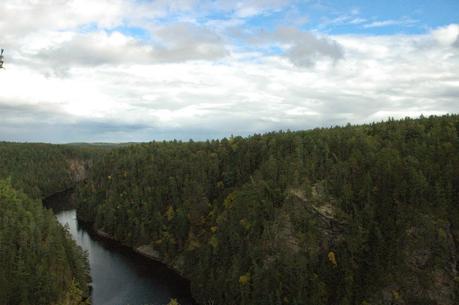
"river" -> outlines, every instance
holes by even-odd
[[[79,246],[88,252],[92,282],[92,305],[163,305],[168,304],[171,298],[176,298],[181,305],[192,305],[193,301],[190,295],[188,283],[182,278],[164,265],[146,258],[134,252],[128,248],[111,241],[102,239],[96,236],[77,221],[75,209],[62,210],[53,208],[58,221],[64,225],[68,225],[70,233]]]

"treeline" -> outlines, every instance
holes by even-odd
[[[281,132],[203,142],[154,142],[114,150],[94,165],[87,182],[79,189],[78,217],[94,223],[97,228],[134,247],[147,245],[152,253],[178,270],[191,280],[193,295],[202,304],[230,305],[301,304],[455,304],[459,303],[457,272],[459,229],[459,116],[444,116],[415,119],[392,120],[382,123],[311,130],[302,132]]]

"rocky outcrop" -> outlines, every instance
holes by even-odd
[[[384,305],[410,305],[414,304],[445,305],[457,305],[456,291],[458,275],[457,270],[457,252],[450,224],[446,221],[437,219],[427,215],[418,214],[415,223],[405,230],[401,247],[403,260],[399,271],[391,277],[397,280],[385,287],[373,297],[371,304]]]
[[[343,239],[343,235],[348,231],[348,220],[335,204],[333,198],[328,198],[322,194],[319,194],[315,187],[313,187],[313,191],[309,199],[307,197],[304,191],[297,189],[291,189],[289,192],[289,197],[287,201],[292,206],[291,211],[305,211],[299,215],[303,218],[305,214],[309,216],[309,218],[313,220],[316,225],[316,228],[322,237],[322,244],[326,241],[327,247],[336,243]]]
[[[136,248],[135,249],[136,252],[142,255],[155,260],[160,260],[160,256],[158,251],[153,248],[153,246],[149,245],[143,245]]]
[[[456,305],[459,279],[457,268],[458,258],[457,240],[459,236],[451,227],[450,223],[446,220],[434,217],[413,209],[413,216],[411,220],[407,220],[408,224],[400,239],[401,267],[394,271],[388,271],[386,284],[366,302],[369,305]],[[313,187],[309,198],[303,190],[293,189],[289,190],[288,210],[293,211],[281,224],[289,223],[298,213],[302,217],[308,217],[313,223],[318,233],[321,252],[332,250],[335,246],[349,238],[349,227],[350,221],[339,209],[333,199],[320,192],[320,188]],[[295,236],[290,229],[279,230],[279,239],[286,241],[295,240]],[[291,250],[296,250],[296,246],[290,246]],[[284,241],[285,246],[289,245]],[[285,228],[290,228],[287,224]]]
[[[102,239],[108,240],[117,244],[121,245],[130,249],[134,252],[142,256],[155,261],[163,264],[175,272],[183,278],[187,279],[183,271],[183,257],[177,256],[173,262],[166,260],[163,256],[162,258],[160,254],[151,244],[147,244],[136,247],[127,244],[120,241],[115,238],[110,234],[101,229],[97,229],[94,224],[88,223],[80,219],[78,220],[87,225],[87,229],[98,237]]]
[[[70,159],[66,161],[69,163],[69,167],[70,173],[72,177],[72,181],[77,182],[75,183],[82,181],[87,178],[89,163],[87,160],[75,159]]]

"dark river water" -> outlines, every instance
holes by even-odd
[[[55,210],[56,217],[61,224],[69,226],[70,233],[79,246],[88,252],[92,281],[92,304],[97,305],[144,305],[148,304],[161,305],[167,305],[171,298],[176,298],[181,305],[189,305],[194,304],[190,296],[188,283],[175,273],[164,265],[147,259],[127,248],[113,242],[101,239],[90,232],[77,222],[75,209],[65,210]]]

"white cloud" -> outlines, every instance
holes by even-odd
[[[259,45],[268,47],[276,45],[283,49],[285,52],[285,56],[295,65],[302,67],[308,67],[312,66],[322,59],[327,58],[336,61],[343,57],[343,51],[339,43],[329,37],[316,35],[310,32],[301,31],[295,28],[285,27],[281,27],[273,32],[268,32],[256,33],[250,38],[252,42]]]
[[[262,14],[264,13],[278,10],[286,6],[291,1],[287,0],[250,0],[246,1],[236,1],[238,2],[230,1],[226,1],[233,5],[233,10],[235,11],[235,15],[239,17],[249,17],[255,15]]]
[[[65,39],[46,48],[40,48],[35,55],[35,59],[40,60],[45,64],[58,70],[67,68],[75,65],[94,66],[104,64],[125,64],[146,63],[152,60],[152,48],[142,44],[133,38],[117,32],[109,34],[105,32],[93,32],[91,33],[72,33]]]
[[[0,70],[0,139],[56,141],[126,141],[168,138],[199,139],[236,134],[247,134],[283,128],[300,129],[337,124],[366,122],[394,116],[459,112],[459,25],[455,24],[433,30],[423,35],[339,35],[331,36],[290,27],[280,27],[273,31],[259,32],[247,30],[242,37],[224,30],[229,27],[243,27],[245,18],[254,14],[269,14],[289,5],[287,1],[272,1],[224,2],[223,10],[232,17],[225,21],[199,22],[197,7],[205,8],[210,12],[215,9],[215,2],[189,0],[144,2],[140,4],[126,0],[104,1],[44,1],[9,0],[0,2],[0,32],[0,45],[7,48],[5,70]],[[131,35],[129,27],[141,27],[151,36],[144,39]],[[361,24],[365,21],[354,14],[342,22]],[[271,48],[278,48],[273,52],[266,52]]]
[[[375,28],[391,26],[412,26],[419,22],[418,21],[410,18],[404,18],[400,19],[396,19],[380,20],[374,21],[364,24],[363,28]]]
[[[432,31],[432,35],[441,45],[446,46],[452,46],[459,47],[459,25],[457,24],[452,24],[445,27],[441,27]]]
[[[159,138],[202,138],[234,134],[246,134],[283,128],[300,129],[337,124],[364,122],[384,119],[388,116],[402,117],[407,115],[436,114],[459,111],[457,100],[459,93],[459,57],[454,57],[446,63],[443,57],[451,51],[442,47],[419,47],[432,40],[434,34],[418,36],[333,36],[346,52],[346,56],[333,66],[317,65],[307,69],[293,66],[283,57],[271,57],[260,63],[241,62],[230,59],[218,64],[210,61],[175,63],[108,65],[90,68],[83,66],[71,70],[66,79],[55,76],[47,78],[26,67],[13,66],[1,73],[0,83],[8,89],[0,91],[0,99],[9,105],[10,123],[21,121],[21,112],[27,104],[27,123],[40,122],[45,113],[57,125],[72,122],[92,128],[93,134],[73,140],[104,139],[114,141]],[[28,91],[22,90],[26,82]],[[13,111],[14,107],[21,110]]]
[[[91,23],[99,27],[112,27],[120,23],[123,16],[124,9],[129,2],[121,0],[100,0],[96,1],[86,0],[63,0],[59,1],[49,0],[36,1],[28,0],[8,0],[0,3],[0,32],[7,36],[11,35],[28,34],[30,31],[56,29],[62,30],[74,28]]]
[[[322,28],[339,25],[357,25],[365,23],[369,20],[366,19],[358,16],[358,11],[354,11],[350,13],[352,14],[343,14],[332,19],[328,18],[322,20],[319,27]]]
[[[54,39],[54,43],[49,46],[35,46],[34,60],[39,61],[56,71],[65,71],[71,67],[81,65],[91,67],[101,65],[151,64],[161,62],[180,62],[190,60],[213,60],[221,58],[227,54],[223,43],[218,35],[207,29],[199,27],[193,24],[180,23],[158,28],[154,32],[155,42],[141,41],[125,34],[117,32],[108,33],[104,31],[85,33],[62,33],[60,38]],[[29,41],[29,49],[33,49]]]
[[[154,33],[155,37],[159,40],[160,45],[156,50],[154,55],[158,61],[171,61],[194,60],[204,59],[205,60],[214,60],[224,57],[227,53],[222,40],[216,33],[209,29],[190,23],[176,23],[161,27],[155,30]]]

